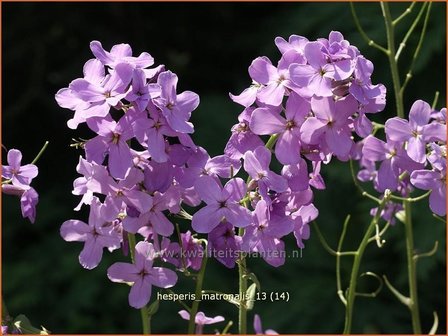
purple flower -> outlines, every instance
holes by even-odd
[[[132,129],[127,119],[123,117],[118,123],[112,120],[96,118],[89,123],[89,126],[99,135],[94,138],[86,142],[85,147],[86,155],[86,159],[91,162],[102,164],[105,158],[107,152],[109,156],[108,163],[110,174],[117,179],[123,179],[129,170],[133,165],[133,158],[129,147],[126,141],[133,137]]]
[[[209,254],[224,265],[229,268],[235,268],[235,262],[238,257],[238,251],[240,251],[241,237],[235,234],[234,226],[227,222],[222,222],[208,234],[208,242]]]
[[[104,117],[108,115],[111,107],[117,106],[121,100],[127,95],[127,87],[132,78],[133,70],[129,64],[123,63],[119,63],[115,68],[111,74],[102,79],[97,72],[94,76],[87,75],[83,78],[76,79],[69,84],[69,94],[74,100],[71,104],[75,106],[75,115],[73,119],[69,124],[69,127],[76,128],[78,124],[87,120],[93,117]],[[59,91],[55,100],[64,100],[64,108],[70,105],[67,100],[67,93],[64,91]],[[98,63],[94,66],[88,67],[88,71],[98,71]],[[89,104],[79,104],[79,100]],[[64,99],[59,96],[63,94]],[[96,62],[92,61],[93,65]],[[99,64],[100,68],[103,65]]]
[[[181,234],[181,260],[186,263],[182,267],[191,268],[197,271],[201,268],[202,260],[204,255],[204,251],[198,239],[193,237],[190,231]]]
[[[119,248],[121,241],[121,234],[112,223],[113,218],[108,218],[104,216],[104,207],[95,196],[90,206],[89,225],[79,220],[69,220],[64,222],[60,229],[60,233],[63,239],[69,242],[76,241],[84,242],[84,247],[79,256],[80,264],[87,269],[93,269],[98,265],[102,258],[103,248],[107,247],[111,251]]]
[[[253,215],[253,223],[245,229],[242,244],[242,249],[249,252],[251,251],[260,253],[260,254],[266,262],[275,267],[283,265],[285,260],[284,251],[284,243],[279,239],[293,231],[293,221],[287,216],[279,216],[278,214],[269,211],[267,204],[264,200],[260,200],[256,206]]]
[[[260,335],[278,335],[278,334],[275,330],[269,329],[263,330],[262,325],[261,319],[259,315],[255,313],[254,318],[254,328],[255,334]]]
[[[304,56],[304,51],[306,44],[310,41],[306,38],[301,36],[295,35],[291,35],[287,42],[284,38],[280,37],[276,37],[275,39],[275,43],[280,52],[283,54],[291,50],[293,50],[298,54],[301,56],[302,60],[296,63],[305,64],[306,60]]]
[[[153,101],[161,110],[171,128],[177,132],[184,133],[192,133],[194,130],[192,123],[188,122],[192,111],[196,109],[199,103],[199,96],[191,91],[186,91],[178,95],[177,95],[176,90],[178,78],[175,74],[170,71],[166,71],[159,74],[157,82],[161,88],[161,96]]]
[[[153,260],[156,256],[156,252],[152,244],[147,242],[139,242],[135,247],[135,259],[133,264],[117,262],[110,266],[107,272],[108,278],[114,282],[129,282],[133,283],[129,294],[129,302],[130,306],[139,309],[143,307],[150,301],[152,288],[153,285],[162,288],[169,288],[174,286],[177,281],[177,276],[175,272],[169,269],[160,267],[153,267]]]
[[[209,155],[203,147],[198,147],[196,151],[189,158],[186,163],[187,168],[180,168],[180,175],[175,177],[181,185],[185,187],[191,187],[199,176],[206,175],[214,177],[230,178],[234,175],[236,175],[241,167],[241,161],[236,159],[230,158],[227,154],[216,156],[211,159]]]
[[[291,213],[291,217],[294,222],[294,235],[296,239],[297,245],[301,250],[304,246],[303,240],[307,240],[310,236],[310,232],[309,223],[317,218],[319,213],[316,207],[312,204],[311,204],[301,206],[298,210]]]
[[[286,165],[283,167],[281,172],[283,177],[287,178],[289,188],[293,191],[301,191],[305,190],[309,188],[309,179],[307,163],[303,158],[299,157],[298,163],[293,165]]]
[[[226,145],[224,152],[230,157],[234,159],[239,159],[243,157],[246,151],[253,150],[258,147],[264,145],[264,144],[260,137],[254,134],[249,127],[249,125],[254,108],[246,108],[238,117],[239,123],[233,126],[231,130],[232,134],[229,140]]]
[[[154,64],[154,60],[152,56],[145,52],[141,53],[138,57],[132,57],[132,50],[129,44],[119,44],[115,45],[111,48],[110,52],[104,50],[100,41],[92,41],[90,44],[90,48],[95,57],[104,64],[112,68],[116,67],[117,64],[122,63],[127,63],[131,65],[136,68],[145,68],[150,66]]]
[[[28,164],[21,166],[22,154],[19,150],[15,149],[8,150],[7,158],[8,166],[2,166],[2,177],[6,179],[11,181],[13,185],[20,187],[24,189],[28,189],[32,187],[29,186],[33,178],[35,178],[38,174],[38,168],[33,164]]]
[[[284,118],[277,112],[267,107],[254,110],[250,123],[250,128],[255,134],[262,135],[280,134],[279,135],[275,148],[275,154],[278,160],[283,164],[295,164],[299,162],[300,158],[300,127],[304,122],[310,111],[310,103],[295,93],[291,93],[287,101],[285,113],[286,118]]]
[[[146,147],[151,157],[155,162],[162,163],[168,161],[167,142],[164,136],[174,136],[177,134],[169,126],[164,116],[154,108],[148,108],[148,111],[150,118],[145,118],[147,117],[137,119],[132,123],[135,136],[142,146]]]
[[[123,221],[123,227],[127,232],[135,233],[139,231],[142,227],[146,227],[146,232],[149,228],[152,234],[158,234],[167,237],[171,235],[174,231],[174,227],[172,223],[166,218],[162,211],[166,209],[166,205],[165,198],[158,193],[156,193],[153,198],[153,202],[149,209],[145,212],[141,213],[137,216],[132,216],[128,215]]]
[[[354,79],[351,83],[349,88],[349,92],[363,105],[368,105],[370,101],[378,97],[382,96],[383,84],[373,85],[371,84],[371,80],[370,78],[373,72],[374,67],[372,62],[368,60],[363,56],[357,56],[354,71]]]
[[[433,170],[416,170],[412,172],[411,177],[411,183],[416,187],[420,189],[427,190],[431,190],[431,193],[429,197],[429,204],[432,211],[436,214],[440,216],[446,216],[446,166],[443,171]]]
[[[133,207],[142,213],[146,212],[152,208],[153,204],[153,200],[150,195],[138,189],[140,183],[144,177],[142,172],[136,168],[132,168],[126,176],[126,178],[117,182],[100,166],[94,166],[94,170],[93,177],[88,181],[87,185],[93,192],[97,192],[106,195],[105,204],[105,212],[108,217],[112,217],[117,216],[119,212],[123,209],[124,204]]]
[[[212,318],[210,317],[204,316],[206,315],[202,312],[197,312],[196,316],[195,317],[196,330],[196,334],[202,334],[204,325],[214,324],[225,320],[224,317],[220,316],[216,316]],[[181,317],[185,320],[190,320],[190,313],[185,310],[182,310],[178,312]]]
[[[297,55],[294,51],[284,54],[278,65],[278,68],[272,65],[271,61],[266,57],[259,57],[253,61],[249,68],[249,73],[252,79],[258,83],[265,85],[259,89],[257,93],[257,98],[261,103],[274,106],[279,106],[282,102],[284,96],[288,89],[296,89],[297,87],[290,79],[288,64],[296,62]],[[290,56],[295,60],[289,60]]]
[[[341,81],[347,79],[353,71],[350,59],[340,59],[342,60],[328,62],[327,58],[322,50],[324,46],[321,42],[308,42],[304,49],[304,54],[309,64],[292,64],[289,69],[291,74],[292,81],[300,87],[307,87],[310,92],[316,96],[325,97],[329,97],[333,95],[332,88],[332,80]]]
[[[235,102],[246,107],[246,108],[250,106],[254,103],[256,99],[257,93],[261,85],[255,82],[253,82],[253,83],[250,87],[245,89],[243,92],[238,95],[234,95],[230,93],[229,92],[229,97]]]
[[[388,138],[394,141],[408,141],[407,152],[410,158],[417,162],[422,163],[426,163],[426,143],[433,141],[446,141],[446,125],[435,122],[427,124],[430,120],[432,110],[428,103],[418,99],[412,106],[409,115],[409,121],[396,117],[388,120],[385,125],[385,130]]]
[[[391,225],[394,225],[396,221],[395,216],[399,211],[403,210],[403,206],[399,203],[398,203],[391,201],[387,201],[381,213],[381,218],[383,218],[386,222],[390,222]],[[370,214],[373,218],[376,215],[379,208],[377,207],[372,209],[371,208]]]
[[[29,186],[27,190],[22,187],[10,184],[2,184],[2,192],[6,194],[20,197],[21,210],[23,218],[28,218],[32,224],[35,222],[36,214],[36,204],[37,206],[39,196],[38,195],[34,188],[30,187]]]
[[[244,168],[249,175],[253,180],[258,182],[258,186],[260,194],[263,198],[265,200],[269,202],[268,189],[280,192],[287,191],[288,185],[286,179],[270,170],[269,166],[271,159],[271,153],[265,146],[261,146],[252,151],[247,151],[244,156]]]
[[[383,192],[387,189],[394,191],[398,188],[399,183],[398,178],[401,172],[405,171],[412,172],[413,170],[421,168],[421,164],[416,163],[410,159],[403,148],[402,143],[388,140],[387,143],[372,136],[366,137],[362,152],[362,154],[366,160],[375,161],[381,161],[377,176],[378,186],[378,191]]]
[[[245,185],[242,179],[236,178],[229,180],[223,188],[214,178],[205,175],[197,179],[195,185],[195,189],[201,198],[207,205],[194,214],[192,220],[192,226],[195,231],[199,233],[208,233],[214,229],[224,219],[238,227],[244,227],[250,224],[250,211],[239,204],[239,202],[245,195]]]
[[[30,187],[29,189],[25,190],[20,199],[22,216],[29,219],[31,223],[35,223],[36,213],[36,206],[38,202],[39,198],[39,196],[37,192],[36,192],[34,188]]]
[[[137,107],[138,111],[144,111],[149,103],[151,98],[156,98],[160,93],[160,86],[154,83],[147,84],[145,74],[143,70],[139,69],[135,69],[133,73],[132,81],[131,90],[125,97],[129,102],[133,102],[133,106]]]
[[[349,127],[349,117],[356,112],[358,107],[356,100],[349,96],[344,99],[339,100],[335,102],[332,98],[324,97],[313,97],[311,100],[311,108],[315,116],[305,120],[300,129],[302,141],[309,144],[319,144],[324,138],[326,144],[333,153],[339,157],[346,157],[349,153],[354,143],[351,137],[351,131]]]

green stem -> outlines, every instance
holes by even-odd
[[[50,142],[46,141],[41,149],[34,159],[31,163],[31,164],[35,164],[44,152],[48,146]]]
[[[362,259],[366,248],[369,243],[369,239],[372,234],[379,219],[383,208],[388,199],[389,198],[385,197],[380,204],[376,214],[369,225],[357,250],[354,258],[353,265],[351,273],[349,286],[346,299],[346,305],[345,324],[343,334],[350,334],[351,332],[353,317],[353,307],[355,302],[357,281],[359,276],[359,270]]]
[[[144,307],[140,309],[140,310],[142,322],[143,334],[146,335],[151,334],[151,330],[150,323],[151,316],[148,313],[147,306]]]
[[[386,31],[388,48],[386,55],[387,54],[389,61],[392,78],[395,97],[397,116],[404,119],[404,111],[401,87],[398,66],[396,59],[394,28],[389,8],[389,4],[386,2],[381,2],[380,5],[381,6],[385,22]]]
[[[142,324],[143,334],[149,334],[151,333],[150,328],[150,317],[148,313],[148,309],[146,305],[144,307],[140,309]],[[135,263],[135,250],[136,242],[135,235],[130,233],[128,233],[129,248],[132,262]]]
[[[386,54],[388,53],[388,50],[374,42],[372,39],[371,40],[367,34],[366,34],[361,25],[355,9],[354,4],[353,2],[350,2],[351,10],[355,23],[356,26],[361,35],[368,45],[373,47],[381,51]]]
[[[247,309],[246,302],[245,298],[247,289],[247,278],[245,277],[246,273],[246,265],[245,254],[241,253],[238,260],[239,291],[241,299],[238,306],[239,311],[238,326],[239,334],[247,334]],[[279,137],[278,133],[273,135],[272,134],[264,146],[268,149],[271,150]],[[250,198],[247,198],[248,194],[242,201],[243,205],[247,208],[249,206]],[[244,233],[244,228],[239,228],[238,234],[241,238]],[[251,177],[249,176],[246,183],[247,185],[251,182]]]
[[[427,26],[429,19],[432,2],[429,2],[427,8],[422,30],[420,36],[417,47],[416,48],[408,71],[406,75],[405,81],[400,91],[400,92],[402,96],[406,87],[413,75],[413,70],[415,63],[417,59],[423,43],[426,32]]]
[[[393,21],[393,25],[395,26],[405,17],[411,13],[413,8],[416,4],[416,2],[413,2],[400,16]]]
[[[419,196],[412,198],[406,198],[398,196],[392,195],[390,195],[390,198],[396,200],[404,201],[409,202],[416,202],[421,200],[429,196],[431,192],[431,190]]]
[[[268,149],[272,149],[272,148],[276,142],[278,138],[279,135],[277,134],[275,134],[271,136],[270,137],[265,145],[266,148]]]
[[[245,298],[247,289],[247,280],[245,276],[246,272],[246,260],[244,254],[240,254],[238,265],[239,279],[239,294],[241,299],[239,305],[239,317],[238,315],[239,334],[247,334],[247,309],[246,302]],[[239,236],[243,236],[244,232],[244,228],[239,228]]]
[[[416,27],[421,18],[422,15],[426,7],[427,3],[423,3],[423,4],[416,18],[400,44],[397,52],[395,56],[395,60],[398,61],[399,57],[400,57],[401,53],[406,46],[406,44],[409,38]],[[415,3],[416,2],[412,3],[415,4]]]
[[[411,203],[405,200],[403,203],[405,214],[405,226],[406,242],[406,246],[408,269],[408,276],[410,301],[409,308],[411,312],[413,329],[414,334],[421,334],[421,328],[419,312],[417,289],[416,264],[414,257],[414,246],[413,233],[412,222],[411,207]]]
[[[345,306],[347,305],[347,301],[344,295],[341,284],[340,265],[340,255],[347,230],[348,224],[350,220],[350,215],[348,215],[345,220],[343,226],[343,230],[342,232],[338,243],[336,261],[336,267],[337,289],[337,293],[340,299]],[[356,252],[352,255],[356,256]]]
[[[207,246],[205,246],[204,253],[202,260],[201,267],[197,277],[195,292],[195,299],[193,302],[190,312],[190,318],[188,326],[188,334],[194,334],[195,330],[195,318],[199,308],[199,304],[201,300],[203,283],[208,256],[207,258]]]

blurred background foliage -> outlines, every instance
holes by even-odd
[[[275,64],[280,56],[274,44],[275,36],[303,35],[310,39],[327,36],[331,30],[338,30],[368,58],[375,64],[373,83],[383,82],[389,90],[388,103],[384,112],[372,118],[379,122],[395,115],[389,68],[386,58],[362,40],[353,23],[348,3],[2,3],[3,61],[2,142],[6,147],[22,149],[25,162],[30,162],[47,139],[51,144],[38,163],[40,174],[33,184],[41,196],[35,226],[21,218],[18,200],[9,196],[3,197],[2,224],[2,272],[3,294],[12,315],[26,314],[36,326],[41,324],[55,333],[140,333],[140,313],[127,305],[128,286],[110,283],[105,271],[119,256],[120,252],[106,253],[99,267],[91,271],[83,270],[77,260],[82,244],[64,242],[59,235],[59,228],[63,221],[72,218],[87,220],[86,209],[76,214],[72,209],[79,201],[71,193],[79,151],[68,147],[73,137],[89,138],[92,134],[84,126],[74,132],[65,126],[72,112],[59,108],[54,101],[54,93],[81,75],[84,62],[91,57],[89,41],[99,39],[107,49],[118,43],[130,43],[135,53],[147,51],[179,76],[179,91],[192,90],[201,96],[201,104],[191,117],[197,129],[193,139],[213,156],[221,153],[241,107],[229,100],[227,92],[238,93],[250,84],[247,68],[256,56],[267,55]],[[283,267],[273,269],[261,260],[250,259],[248,265],[258,275],[264,291],[290,292],[290,302],[257,302],[249,317],[250,322],[255,312],[261,315],[265,328],[272,328],[282,333],[339,333],[343,328],[344,309],[336,295],[335,258],[325,252],[313,231],[301,258],[289,259]],[[347,164],[333,162],[323,170],[328,189],[323,192],[316,191],[315,203],[321,211],[318,221],[331,246],[335,247],[346,215],[353,214],[345,249],[355,248],[369,220],[368,211],[374,204],[361,197],[353,185]],[[445,225],[433,219],[425,201],[414,209],[416,247],[421,251],[430,250],[435,240],[439,240],[439,249],[434,257],[422,259],[418,265],[419,294],[423,328],[426,333],[432,325],[432,312],[437,310],[440,320],[439,332],[446,333]],[[441,92],[438,107],[445,106],[446,65],[445,40],[445,3],[434,3],[426,38],[411,82],[405,96],[405,111],[417,98],[432,102],[436,89]],[[357,298],[353,333],[411,333],[411,322],[407,309],[398,302],[386,288],[374,299]],[[380,250],[373,244],[368,248],[361,270],[387,275],[396,287],[407,293],[404,235],[403,224],[397,223],[386,235],[387,244]],[[153,330],[157,333],[181,333],[186,331],[186,322],[176,314],[182,308],[173,302],[163,302],[153,321]],[[366,31],[377,42],[385,45],[384,25],[378,3],[358,3],[356,8]],[[206,273],[205,288],[237,293],[237,270],[229,270],[212,260]],[[237,323],[237,309],[224,302],[203,302],[200,309],[210,316],[221,315]],[[402,59],[401,75],[405,73],[417,41],[416,37],[410,40]],[[191,280],[181,276],[176,291],[184,293],[192,289]],[[397,36],[402,37],[416,14],[417,9],[397,28]],[[348,283],[351,258],[342,261],[343,284]],[[373,290],[377,284],[372,278],[360,280],[360,290]],[[392,3],[391,8],[395,18],[407,7],[407,3]],[[293,239],[287,239],[287,250],[295,249]],[[213,327],[207,327],[206,332],[213,332]],[[235,325],[229,331],[236,333]]]

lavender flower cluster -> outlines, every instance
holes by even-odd
[[[167,267],[153,267],[154,262],[173,265],[177,270],[199,269],[205,251],[201,244],[201,234],[207,234],[207,252],[230,269],[234,267],[240,252],[258,252],[271,266],[278,267],[285,262],[284,247],[283,237],[293,232],[300,249],[310,234],[309,223],[319,215],[313,203],[313,189],[325,189],[325,183],[320,173],[321,167],[329,163],[333,157],[343,161],[358,159],[363,168],[359,175],[362,180],[374,180],[377,190],[408,190],[411,182],[416,188],[432,190],[430,203],[434,212],[440,214],[439,197],[446,197],[440,183],[434,181],[433,176],[444,178],[446,169],[441,153],[446,153],[445,111],[431,112],[423,102],[417,102],[409,122],[394,118],[386,124],[387,144],[372,136],[373,124],[366,115],[383,111],[386,89],[382,84],[372,85],[373,64],[368,60],[338,32],[331,32],[328,38],[311,41],[293,34],[287,41],[279,37],[274,40],[282,56],[275,67],[267,57],[256,58],[248,68],[253,84],[239,95],[230,95],[231,99],[244,107],[222,155],[211,157],[204,148],[196,145],[190,136],[195,131],[189,117],[199,104],[199,96],[191,91],[177,92],[178,77],[162,65],[155,67],[153,58],[146,52],[134,57],[128,44],[115,45],[110,51],[104,50],[100,42],[94,41],[89,45],[95,58],[85,62],[83,78],[76,79],[55,95],[58,104],[75,112],[67,125],[74,130],[83,122],[97,135],[81,144],[86,156],[80,158],[77,170],[82,176],[75,180],[73,193],[82,197],[76,211],[86,204],[90,206],[89,221],[69,220],[63,223],[60,233],[65,240],[85,242],[79,258],[82,266],[91,270],[100,263],[104,247],[111,251],[121,248],[127,253],[129,248],[128,233],[141,235],[144,239],[136,244],[133,263],[116,263],[109,268],[108,277],[113,281],[133,284],[129,297],[129,304],[137,309],[150,302],[151,286],[166,288],[175,286],[177,274]],[[174,232],[173,215],[191,218],[191,227],[181,229],[179,242],[171,241]],[[190,217],[182,206],[198,207],[202,202],[206,203]],[[270,168],[274,157],[283,167],[277,173]],[[248,175],[247,181],[235,176],[240,172]],[[376,171],[375,161],[381,161],[380,168]],[[427,162],[432,166],[432,170],[424,169]],[[355,144],[354,137],[363,139]]]
[[[418,100],[413,104],[409,113],[409,120],[396,117],[387,120],[385,127],[386,141],[381,140],[372,135],[370,135],[358,144],[358,157],[362,168],[357,177],[362,182],[372,181],[375,190],[382,193],[386,190],[395,191],[404,197],[408,197],[411,191],[415,188],[431,191],[429,198],[430,211],[440,216],[446,216],[446,107],[439,111],[432,109],[428,103]],[[387,203],[382,215],[385,220],[393,222],[395,213],[401,209],[401,205],[392,200]]]

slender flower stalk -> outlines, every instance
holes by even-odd
[[[239,303],[239,313],[238,318],[239,334],[247,334],[247,310],[245,297],[247,289],[247,280],[245,276],[246,272],[246,262],[245,257],[242,252],[239,257],[238,265],[239,279],[239,294],[241,299]],[[244,232],[244,228],[239,228],[239,236],[243,236]]]
[[[388,48],[387,51],[392,78],[395,97],[396,109],[397,117],[404,118],[403,96],[402,95],[398,66],[396,59],[395,39],[393,22],[391,16],[389,8],[389,4],[386,2],[381,2],[381,6],[384,18],[386,30]]]
[[[146,304],[145,306],[140,309],[140,311],[142,323],[143,334],[151,334],[150,323],[150,317],[148,313],[148,308]],[[131,233],[128,233],[129,248],[131,256],[131,259],[134,264],[135,261],[135,248],[136,242],[135,235]]]
[[[379,206],[379,208],[376,214],[370,223],[356,252],[353,263],[347,295],[346,300],[345,323],[343,334],[351,334],[352,323],[353,319],[353,310],[356,294],[357,281],[359,277],[359,270],[364,253],[366,248],[369,243],[369,240],[381,216],[381,212],[390,197],[386,194]],[[339,245],[338,249],[342,248]]]
[[[196,282],[195,295],[195,299],[190,310],[190,317],[188,327],[188,334],[194,334],[195,328],[195,319],[199,308],[199,304],[201,300],[203,284],[207,262],[208,257],[207,256],[207,246],[204,250],[204,255],[202,259],[200,271],[199,271]]]
[[[411,207],[411,203],[408,201],[403,201],[403,204],[405,212],[405,222],[406,248],[408,275],[409,288],[410,298],[408,307],[409,307],[411,313],[413,330],[414,334],[422,334],[421,327],[418,300],[417,286],[417,282],[416,261],[414,257],[414,243],[412,222]]]

